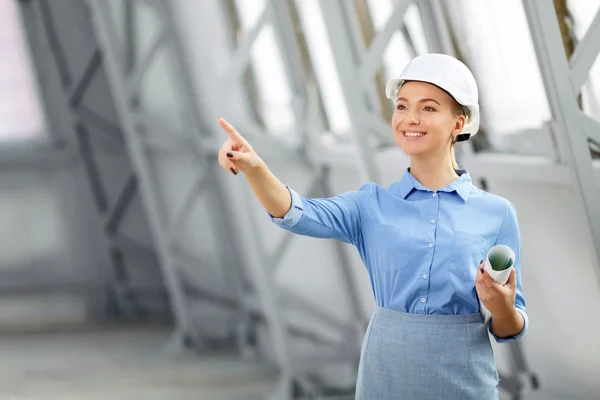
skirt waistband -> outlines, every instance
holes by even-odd
[[[411,322],[423,324],[433,324],[437,325],[444,324],[458,324],[481,323],[485,320],[481,314],[481,313],[458,315],[421,314],[408,313],[379,306],[376,306],[375,314],[392,320],[406,322],[410,323]]]

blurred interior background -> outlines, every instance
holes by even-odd
[[[483,127],[474,140],[457,145],[458,164],[469,170],[478,186],[510,199],[517,207],[522,235],[524,292],[531,324],[521,342],[493,346],[500,374],[502,399],[584,400],[600,398],[600,184],[600,62],[600,0],[0,0],[0,340],[0,399],[351,399],[362,337],[374,305],[368,277],[355,250],[344,244],[289,235],[271,223],[241,176],[233,176],[217,166],[217,150],[226,139],[215,118],[225,117],[246,137],[279,178],[306,196],[327,196],[358,188],[366,179],[385,185],[398,180],[409,161],[394,144],[389,123],[394,106],[383,94],[385,80],[398,74],[413,56],[430,52],[452,54],[467,63],[479,81]]]

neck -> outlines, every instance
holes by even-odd
[[[449,156],[439,157],[435,158],[429,157],[426,158],[413,156],[411,159],[410,173],[424,186],[432,190],[437,190],[448,185],[453,181],[458,178],[458,174],[455,171],[452,165],[452,162]]]

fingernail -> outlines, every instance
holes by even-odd
[[[479,264],[483,263],[483,259],[482,259]]]
[[[234,155],[230,152],[229,151],[226,155],[228,156],[226,157],[232,158],[233,156]]]
[[[484,273],[484,269],[482,268],[480,268],[480,272],[483,274]]]
[[[239,173],[232,168],[230,168],[230,170],[234,175],[238,175],[236,174]]]

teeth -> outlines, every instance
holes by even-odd
[[[405,135],[408,137],[420,137],[425,135],[423,133],[415,132],[405,132]]]

